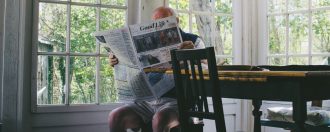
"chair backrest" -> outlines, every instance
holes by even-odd
[[[172,50],[171,53],[172,64],[177,95],[179,113],[180,121],[180,125],[183,131],[188,131],[188,121],[190,117],[195,117],[202,118],[211,119],[215,120],[217,132],[226,132],[224,117],[222,102],[221,97],[221,91],[218,84],[218,75],[215,56],[214,49],[213,47],[209,47],[204,49],[196,49],[176,50]],[[207,97],[212,97],[213,106],[214,112],[210,112],[208,106],[208,102]],[[206,95],[206,90],[211,91],[212,95],[210,96]],[[207,68],[203,69],[203,65],[207,62]]]

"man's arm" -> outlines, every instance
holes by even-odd
[[[192,41],[184,41],[184,42],[180,44],[178,48],[181,49],[194,49],[195,46]]]

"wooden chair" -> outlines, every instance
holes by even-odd
[[[264,65],[266,66],[258,66],[259,68],[263,68],[268,69],[272,71],[328,71],[330,70],[330,66],[320,65],[309,65],[311,66],[303,65],[298,65],[280,66],[268,66]],[[279,121],[273,121],[265,119],[261,119],[260,124],[263,126],[273,127],[282,128],[288,130],[294,131],[296,126],[295,125],[294,123]],[[305,123],[305,127],[307,131],[312,132],[330,132],[330,126],[314,126],[306,124]],[[313,100],[311,106],[315,106],[322,107],[322,100]]]
[[[178,108],[179,112],[180,128],[182,132],[190,132],[194,131],[195,127],[191,126],[189,122],[189,118],[196,117],[200,119],[210,119],[215,120],[216,128],[217,132],[226,132],[224,116],[222,102],[220,95],[220,90],[217,85],[218,85],[218,76],[215,55],[213,46],[203,49],[172,50],[171,52],[172,66],[174,75],[175,83],[175,87],[177,92]],[[207,99],[205,87],[206,83],[212,86],[212,93],[218,93],[211,95],[213,104],[214,112],[210,112],[208,105],[209,104]],[[202,68],[203,63],[207,63],[208,69],[208,76],[203,75],[203,71],[207,70]]]

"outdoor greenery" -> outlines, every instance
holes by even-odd
[[[114,87],[113,68],[109,65],[106,51],[101,47],[99,52],[98,52],[96,40],[93,36],[92,33],[98,30],[115,29],[125,25],[126,17],[126,9],[116,9],[92,7],[73,5],[70,6],[70,11],[66,11],[68,10],[68,6],[64,4],[46,3],[41,2],[39,5],[39,38],[38,51],[46,53],[43,55],[38,55],[38,83],[38,104],[65,104],[66,88],[66,78],[70,87],[70,92],[69,96],[70,104],[95,103],[96,101],[96,79],[97,63],[99,58],[99,76],[100,80],[99,85],[99,103],[107,103],[116,102],[117,98],[117,92]],[[102,0],[103,4],[125,5],[126,1],[124,0]],[[96,2],[93,0],[74,0],[74,2],[92,3]],[[68,60],[66,60],[67,52],[81,55],[70,55]],[[97,12],[99,9],[100,19],[97,21]],[[68,12],[70,13],[70,26],[68,23]],[[66,70],[66,62],[69,61],[69,68]],[[98,54],[101,53],[100,57],[88,54]],[[67,79],[66,77],[66,73],[70,73]],[[69,49],[65,48],[69,43]],[[60,55],[53,55],[50,53],[55,53]],[[96,25],[100,25],[98,29]],[[67,34],[68,29],[70,34]]]
[[[309,64],[308,56],[302,57],[297,55],[304,54],[309,54],[309,47],[311,50],[312,55],[318,53],[326,54],[330,52],[330,10],[325,9],[314,11],[308,11],[309,6],[308,4],[308,0],[290,0],[288,3],[284,0],[268,0],[268,14],[277,13],[286,13],[287,11],[291,11],[308,10],[300,13],[290,13],[287,18],[287,14],[279,15],[268,15],[268,28],[269,36],[268,40],[269,46],[269,55],[285,55],[287,50],[288,54],[294,56],[288,58],[288,64],[299,64],[304,65]],[[330,6],[330,0],[312,0],[311,7],[312,9]],[[275,65],[286,65],[286,58],[278,57],[269,58],[269,63]],[[323,55],[325,56],[312,57],[312,64],[324,64],[324,60],[327,60],[329,55]],[[289,8],[287,10],[286,8],[287,3]],[[309,25],[309,21],[311,21],[311,25]],[[288,47],[286,45],[288,40]],[[289,30],[287,31],[287,26]],[[311,47],[308,45],[311,44]],[[309,19],[309,15],[311,16]]]
[[[197,34],[202,38],[206,46],[215,46],[215,51],[217,55],[225,55],[232,56],[233,40],[233,29],[232,4],[232,0],[202,0],[204,1],[198,0],[169,0],[169,6],[175,9],[179,12],[180,26],[183,30],[187,31],[191,31],[192,33]],[[225,59],[231,64],[232,58],[225,58],[221,58],[217,58],[217,62],[221,62]],[[189,16],[191,17],[191,23]]]

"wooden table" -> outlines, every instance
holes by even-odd
[[[293,119],[297,127],[297,132],[306,132],[305,123],[307,114],[306,105],[307,101],[318,100],[323,100],[330,99],[330,71],[315,71],[315,69],[312,71],[218,71],[219,79],[219,88],[221,88],[221,93],[223,98],[248,99],[251,99],[254,107],[253,111],[253,115],[255,120],[254,129],[255,132],[261,132],[260,116],[262,115],[260,108],[262,104],[262,100],[279,101],[289,101],[293,103]],[[205,77],[209,76],[207,72],[203,72]],[[167,73],[171,75],[172,70],[168,70]],[[329,69],[328,65],[326,69]],[[209,91],[207,94],[211,94]]]

